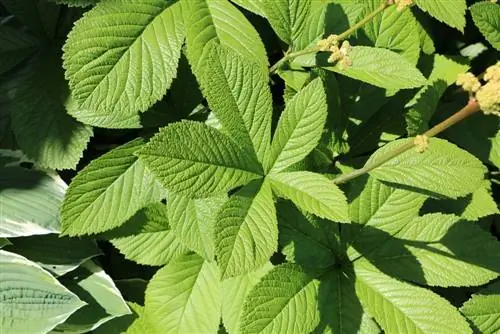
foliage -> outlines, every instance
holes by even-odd
[[[500,5],[493,1],[435,0],[47,0],[0,0],[0,323],[1,333],[497,333],[500,329],[500,230],[498,205],[500,146],[500,89],[499,45],[500,41]],[[483,53],[471,54],[475,42],[483,44]]]

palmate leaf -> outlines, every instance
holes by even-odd
[[[442,139],[429,138],[429,147],[425,152],[419,153],[412,149],[408,150],[371,171],[370,174],[379,180],[403,187],[410,187],[453,198],[466,195],[477,189],[482,183],[486,169],[478,159],[471,154]],[[410,138],[393,141],[376,151],[365,164],[365,167],[377,162],[380,157],[392,150],[414,139]]]
[[[215,263],[208,263],[196,254],[183,256],[171,262],[157,272],[149,283],[146,291],[145,310],[145,316],[156,332],[177,334],[192,333],[215,333],[219,327],[221,311],[222,292],[219,277],[219,271]]]
[[[167,126],[161,129],[159,133],[154,137],[137,154],[158,178],[167,190],[189,196],[206,197],[212,194],[224,192],[247,183],[251,180],[262,176],[262,168],[252,154],[242,148],[229,137],[209,126],[198,122],[188,121],[182,121]]]
[[[7,333],[45,333],[51,330],[58,324],[63,322],[74,312],[86,304],[66,288],[47,272],[34,263],[19,255],[0,250],[0,310],[0,328]]]
[[[462,32],[465,26],[466,22],[465,17],[467,5],[465,0],[415,0],[415,4],[422,10],[426,12],[438,20],[448,25],[457,29]]]
[[[5,167],[0,169],[0,201],[1,205],[0,224],[0,237],[16,237],[57,233],[60,231],[59,217],[59,209],[65,194],[67,186],[61,178],[54,178],[43,172],[34,170],[30,170],[19,167]]]
[[[267,333],[271,334],[278,333],[309,333],[316,327],[319,321],[319,315],[316,304],[318,290],[318,281],[307,274],[296,264],[283,264],[275,267],[265,275],[249,293],[244,303],[241,324],[241,333]]]
[[[97,233],[106,231],[121,225],[131,217],[141,208],[150,203],[158,201],[163,197],[163,190],[158,182],[147,169],[143,163],[133,154],[144,145],[144,140],[139,138],[117,148],[94,160],[87,166],[73,179],[67,192],[61,210],[61,218],[63,234],[72,236]]]
[[[202,75],[197,76],[201,87],[210,107],[222,125],[222,129],[243,147],[252,147],[259,161],[263,162],[266,153],[269,149],[271,134],[272,99],[268,83],[267,73],[262,71],[262,66],[250,59],[245,58],[227,47],[212,43],[210,47],[205,47],[206,55],[204,62],[207,66]]]
[[[468,320],[472,322],[474,328],[478,333],[485,334],[494,334],[500,332],[500,283],[496,282],[479,291],[479,293],[475,294],[467,301],[463,304],[460,310]]]
[[[311,8],[311,0],[265,0],[260,2],[259,7],[280,39],[291,46],[295,43],[294,42],[300,35],[304,27]]]
[[[214,257],[215,242],[214,241],[214,226],[216,221],[216,217],[222,205],[228,200],[225,194],[220,196],[196,199],[192,199],[170,192],[167,203],[169,222],[174,234],[182,244],[199,254],[208,261],[212,261]]]
[[[153,203],[140,210],[128,221],[118,228],[105,235],[111,242],[127,259],[132,260],[140,264],[156,266],[165,264],[189,251],[181,242],[171,229],[169,225],[166,205],[159,203]]]
[[[276,212],[273,200],[271,188],[268,182],[258,180],[250,183],[233,195],[229,199],[222,207],[216,220],[215,231],[215,251],[222,277],[226,278],[240,275],[256,269],[265,264],[277,248],[278,234]]]
[[[356,293],[365,309],[371,314],[386,333],[440,333],[444,334],[467,333],[472,333],[466,321],[454,307],[445,299],[426,289],[401,282],[382,273],[372,266],[368,261],[362,260],[354,262],[354,267],[356,278],[355,285]]]
[[[296,172],[283,172],[269,175],[269,179],[273,189],[279,196],[293,201],[301,209],[322,218],[326,218],[332,221],[345,223],[349,222],[348,208],[346,199],[342,191],[330,180],[320,174],[304,171]]]
[[[470,7],[470,11],[474,22],[481,32],[486,39],[490,42],[492,46],[498,50],[500,50],[500,5],[493,3],[484,1],[475,4]]]
[[[478,286],[484,284],[497,277],[500,270],[500,243],[487,233],[477,226],[464,221],[453,215],[438,214],[424,215],[413,220],[390,238],[371,254],[365,254],[375,266],[394,277],[397,277],[424,285],[437,286]]]
[[[280,118],[272,141],[268,164],[270,173],[277,173],[302,160],[316,147],[321,136],[326,118],[327,110],[325,93],[320,78],[314,80],[292,98],[288,103]]]
[[[241,333],[241,319],[243,315],[243,307],[245,299],[252,289],[261,279],[265,275],[274,267],[269,261],[265,265],[258,269],[249,273],[227,279],[222,282],[222,289],[223,293],[222,300],[222,318],[224,326],[230,334],[237,334]]]
[[[78,119],[85,123],[101,127],[116,128],[140,127],[138,112],[146,110],[163,96],[175,77],[182,44],[185,36],[184,25],[180,3],[172,0],[143,0],[139,1],[123,0],[113,0],[99,3],[79,20],[71,31],[64,47],[64,66],[73,96],[83,112],[78,113]]]

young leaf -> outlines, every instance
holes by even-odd
[[[222,282],[222,291],[224,291],[222,298],[222,318],[225,328],[232,334],[237,334],[241,333],[240,329],[241,323],[240,321],[243,315],[243,305],[247,296],[252,289],[261,279],[265,275],[274,267],[269,261],[262,267],[256,270],[243,275],[227,279]]]
[[[73,96],[79,105],[87,113],[80,113],[79,120],[92,125],[113,128],[140,127],[138,111],[145,111],[163,96],[175,77],[182,44],[185,36],[181,5],[172,0],[149,0],[138,3],[121,0],[113,0],[99,3],[79,20],[71,31],[64,47],[64,66]]]
[[[334,66],[322,65],[327,69],[352,78],[389,90],[395,90],[419,87],[426,84],[426,80],[417,68],[401,56],[394,52],[386,49],[363,46],[355,46],[349,51],[348,56],[352,63],[351,65],[344,68],[338,63]]]
[[[183,256],[171,262],[157,272],[148,285],[146,292],[145,311],[145,316],[156,332],[177,334],[192,333],[215,333],[220,324],[222,290],[217,266],[213,263],[208,263],[196,254]]]
[[[291,200],[301,209],[322,218],[325,218],[335,222],[349,223],[349,219],[348,208],[346,199],[342,191],[330,180],[320,174],[304,171],[296,172],[285,172],[269,175],[269,179],[273,189],[279,196]]]
[[[355,283],[356,293],[365,309],[369,312],[387,333],[406,333],[410,334],[417,333],[472,333],[466,321],[454,307],[445,299],[426,289],[401,282],[380,272],[367,261],[356,261],[354,265],[356,279]]]
[[[132,154],[145,144],[143,139],[136,139],[111,151],[96,159],[82,170],[78,174],[72,181],[65,197],[61,210],[61,217],[63,234],[73,236],[103,232],[119,226],[129,219],[139,209],[150,203],[158,201],[163,197],[163,190],[156,179],[152,176],[143,163]]]
[[[19,255],[1,250],[0,251],[0,295],[2,313],[0,313],[0,328],[7,333],[47,333],[58,324],[63,322],[74,312],[86,304],[66,288],[47,272],[34,263]]]
[[[137,154],[160,180],[167,190],[189,196],[206,197],[212,194],[224,192],[247,183],[253,179],[259,178],[262,174],[262,168],[253,156],[243,149],[229,137],[215,129],[202,123],[190,121],[182,121],[170,125],[161,129],[159,133],[154,137]]]
[[[372,254],[365,254],[375,266],[392,276],[415,282],[422,285],[439,286],[478,286],[484,284],[497,277],[500,270],[500,243],[477,226],[467,222],[461,221],[454,215],[430,214],[415,219],[405,226]],[[416,270],[423,273],[414,272]]]
[[[156,266],[166,264],[189,251],[180,241],[170,228],[167,216],[167,210],[165,205],[160,203],[154,203],[137,212],[131,219],[117,229],[110,232],[110,241],[127,259],[132,260],[140,264]]]
[[[241,12],[234,7],[229,1],[225,0],[212,1],[206,0],[199,1],[188,1],[183,3],[187,9],[185,13],[187,29],[187,56],[193,68],[194,73],[199,77],[203,72],[204,68],[208,68],[207,59],[207,53],[213,44],[218,44],[223,46],[248,59],[252,59],[262,66],[262,70],[267,69],[268,62],[265,49],[259,35],[250,23]]]
[[[484,1],[476,3],[470,7],[470,11],[474,22],[479,29],[483,35],[491,44],[495,48],[500,51],[500,5],[493,3]]]
[[[410,149],[401,154],[397,158],[389,160],[370,172],[376,179],[400,186],[421,189],[432,193],[454,198],[467,195],[475,190],[481,185],[486,169],[478,159],[469,153],[442,139],[433,138],[429,140],[429,147],[424,153],[418,153],[414,149]],[[375,152],[366,163],[366,166],[376,163],[378,159],[392,150],[414,139],[410,138],[393,141]]]
[[[130,314],[131,312],[120,292],[116,287],[112,279],[99,267],[91,261],[88,261],[79,268],[61,280],[64,285],[76,294],[81,295],[82,300],[87,304],[70,316],[64,323],[57,326],[56,331],[70,332],[75,333],[83,333],[92,331],[108,321],[115,318]]]
[[[316,146],[321,136],[327,113],[326,99],[320,78],[314,80],[292,98],[287,105],[280,118],[272,141],[268,164],[271,173],[277,173],[294,164],[304,159]]]
[[[299,37],[305,25],[311,6],[311,0],[267,0],[261,2],[258,6],[262,9],[263,13],[278,36],[286,43],[291,46],[293,45],[295,40]]]
[[[468,320],[472,322],[473,326],[477,333],[488,334],[494,334],[500,332],[500,283],[496,282],[488,286],[478,293],[473,295],[470,299],[463,304],[460,310]]]
[[[1,205],[0,224],[0,237],[16,237],[54,233],[60,232],[59,215],[59,209],[65,194],[67,186],[60,178],[54,178],[40,171],[26,169],[18,167],[6,167],[0,169],[0,201]]]
[[[442,22],[461,31],[462,33],[466,23],[465,17],[467,5],[465,0],[415,0],[415,4],[422,10]]]
[[[214,240],[214,227],[216,220],[216,216],[220,210],[221,206],[227,201],[227,195],[198,199],[192,199],[170,192],[167,203],[169,222],[175,235],[183,245],[196,252],[208,261],[212,261],[214,257],[214,249],[215,245]]]
[[[291,334],[300,333],[309,333],[316,327],[319,321],[319,314],[316,306],[318,282],[304,272],[297,264],[283,264],[272,268],[250,292],[244,304],[241,322],[241,333],[253,333],[287,333]]]
[[[256,269],[265,264],[277,248],[278,234],[276,213],[270,185],[265,181],[258,180],[250,183],[233,195],[229,199],[222,207],[217,218],[215,228],[215,250],[219,266],[223,278],[237,276]]]
[[[239,55],[230,49],[216,44],[207,49],[206,68],[198,78],[209,106],[222,124],[222,129],[243,147],[252,147],[260,162],[264,161],[265,155],[269,149],[271,134],[272,99],[268,84],[268,76],[254,60],[248,59]]]

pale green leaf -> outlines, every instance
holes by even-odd
[[[355,285],[356,293],[364,308],[371,314],[386,333],[403,333],[407,334],[420,333],[438,333],[443,334],[472,333],[466,321],[454,307],[445,299],[426,289],[401,282],[380,272],[367,261],[356,261],[354,265],[356,278]]]
[[[165,264],[189,251],[170,228],[168,218],[166,205],[159,203],[153,203],[137,212],[131,219],[117,229],[112,231],[106,237],[110,239],[111,243],[128,259],[140,264],[156,266]]]
[[[219,327],[221,312],[222,292],[218,269],[215,263],[208,263],[196,254],[190,254],[179,258],[171,262],[157,272],[148,285],[146,292],[145,315],[148,321],[154,328],[154,332],[178,334],[191,333],[215,333]]]
[[[273,268],[272,264],[269,262],[260,268],[246,274],[224,280],[222,283],[223,294],[222,299],[222,318],[225,328],[232,334],[240,334],[240,321],[243,315],[243,304],[248,294],[252,289],[261,279],[265,275]]]
[[[230,0],[239,6],[245,8],[245,9],[254,13],[261,16],[264,16],[263,9],[260,1],[250,0]]]
[[[151,333],[152,329],[149,325],[144,315],[144,308],[145,307],[133,302],[126,302],[132,313],[116,318],[110,320],[103,324],[97,328],[91,333],[96,334],[111,334],[109,333],[118,334],[138,334]]]
[[[483,1],[475,4],[470,7],[470,11],[474,22],[481,32],[490,43],[494,47],[498,50],[500,50],[500,5],[492,2]]]
[[[97,233],[106,231],[121,225],[136,213],[136,211],[148,204],[160,200],[163,195],[163,190],[156,179],[152,176],[143,163],[134,154],[144,143],[144,139],[136,139],[109,152],[94,160],[82,170],[78,174],[72,181],[65,196],[61,211],[61,217],[63,233],[72,236]]]
[[[268,163],[270,172],[276,173],[304,159],[317,145],[321,136],[326,118],[327,110],[325,93],[320,78],[314,80],[299,92],[289,101],[278,122],[271,145],[270,157]]]
[[[167,190],[190,196],[195,195],[199,197],[208,196],[215,193],[221,193],[247,183],[251,180],[258,178],[262,175],[262,167],[255,159],[229,137],[215,129],[199,122],[187,121],[181,121],[167,126],[161,129],[159,133],[144,147],[137,154],[160,180]]]
[[[85,305],[77,296],[63,286],[47,272],[34,263],[19,255],[0,250],[0,310],[0,327],[4,333],[46,333],[58,324],[63,322],[74,312]]]
[[[227,195],[197,199],[192,199],[170,192],[167,203],[169,220],[172,230],[175,235],[183,245],[196,252],[208,261],[212,261],[214,257],[214,249],[215,245],[214,240],[215,235],[214,228],[216,217],[221,207],[227,199]]]
[[[497,282],[490,285],[478,293],[473,295],[470,299],[463,304],[460,310],[468,320],[472,322],[473,326],[477,333],[486,334],[497,334],[500,330],[500,283]]]
[[[249,293],[244,303],[241,324],[241,333],[267,333],[271,334],[278,333],[309,333],[319,324],[319,313],[317,307],[318,282],[304,272],[296,264],[283,264],[275,267],[265,275]]]
[[[182,44],[185,36],[184,23],[180,4],[174,1],[154,0],[133,1],[121,0],[112,0],[99,3],[79,20],[71,31],[64,46],[64,66],[73,96],[82,110],[77,117],[82,122],[96,126],[114,128],[140,127],[138,111],[145,111],[163,96],[175,77]]]
[[[422,10],[435,18],[440,21],[463,32],[466,23],[465,16],[467,7],[466,0],[415,0],[415,4]]]
[[[388,274],[423,285],[438,286],[478,286],[484,284],[497,277],[500,270],[500,243],[476,225],[463,221],[453,215],[445,215],[437,213],[416,218],[406,225],[389,239],[373,253],[365,256],[369,257],[371,263]]]
[[[54,233],[60,232],[59,215],[59,209],[65,194],[67,186],[59,177],[54,178],[40,171],[26,169],[18,167],[6,167],[0,169],[0,201],[1,205],[0,226],[0,237],[16,237]]]
[[[426,80],[417,68],[400,55],[392,51],[386,49],[363,46],[355,46],[349,51],[348,56],[351,61],[351,65],[343,68],[339,62],[334,66],[327,65],[323,62],[320,64],[327,69],[352,78],[358,80],[368,83],[372,85],[390,90],[406,89],[418,87],[426,84]]]
[[[131,312],[120,292],[116,287],[112,279],[98,266],[91,261],[87,261],[79,269],[64,277],[61,281],[66,287],[82,298],[86,305],[71,315],[64,323],[57,326],[56,330],[74,333],[87,333],[97,328],[101,325],[114,318],[123,316],[131,313]]]
[[[228,0],[203,0],[199,1],[187,1],[182,4],[188,9],[185,11],[187,30],[187,56],[198,79],[210,64],[207,60],[207,53],[213,44],[218,44],[223,46],[248,59],[251,59],[260,64],[263,71],[267,69],[268,62],[266,52],[263,44],[259,35],[255,29],[240,11],[233,6]]]
[[[306,23],[311,7],[311,0],[262,0],[260,3],[260,7],[273,29],[282,41],[293,47],[294,42],[300,35]]]
[[[206,68],[202,75],[197,76],[201,87],[211,109],[222,125],[222,130],[242,146],[252,148],[261,163],[269,149],[271,136],[272,99],[268,83],[268,76],[254,60],[240,56],[232,50],[212,43],[212,47],[207,49],[205,63]]]
[[[276,212],[273,200],[271,188],[267,181],[254,181],[246,186],[230,197],[221,209],[217,218],[215,228],[215,251],[221,272],[223,278],[238,276],[263,266],[277,249],[278,235]]]
[[[0,24],[0,74],[3,74],[22,62],[34,53],[38,47],[36,39],[31,36],[20,29],[16,29],[4,23],[5,24]]]
[[[280,197],[292,200],[299,208],[315,215],[319,217],[328,219],[335,222],[349,223],[349,218],[347,202],[344,194],[331,180],[320,174],[304,171],[297,172],[283,172],[275,174],[271,174],[268,176],[274,192]]]
[[[428,149],[422,153],[417,153],[413,147],[371,171],[370,174],[379,180],[403,187],[410,187],[453,198],[464,196],[474,191],[481,185],[486,169],[478,159],[471,154],[442,139],[430,138]],[[364,165],[369,166],[377,162],[382,156],[395,149],[412,141],[414,138],[393,141],[376,151]]]
[[[100,255],[101,253],[95,242],[89,239],[80,239],[63,237],[53,234],[45,235],[16,238],[9,239],[13,246],[8,246],[5,250],[21,255],[36,263],[46,270],[52,273],[56,276],[60,276],[75,269],[90,258]]]

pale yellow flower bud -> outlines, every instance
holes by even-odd
[[[418,135],[414,138],[414,142],[416,152],[421,153],[425,152],[429,146],[429,144],[428,137],[425,135]]]
[[[330,35],[325,39],[323,39],[318,41],[317,44],[319,51],[329,51],[330,48],[334,46],[338,45],[338,36],[333,34],[331,35]]]
[[[462,86],[464,90],[472,93],[473,92],[477,92],[481,86],[481,84],[477,78],[471,73],[467,72],[468,73],[463,73],[458,75],[457,78],[456,83],[458,86]]]
[[[397,5],[396,10],[400,12],[400,11],[404,11],[403,10],[413,4],[413,0],[388,0],[388,3],[391,4],[395,4]]]
[[[489,67],[486,71],[484,76],[484,80],[487,81],[500,81],[500,62],[496,62],[498,63],[494,65]]]
[[[479,105],[484,114],[492,114],[500,116],[500,80],[494,80],[490,79],[486,84],[482,86],[476,94],[476,98]]]

